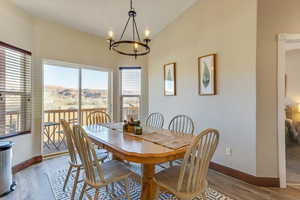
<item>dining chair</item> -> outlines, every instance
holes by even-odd
[[[101,111],[95,111],[93,112],[92,112],[88,115],[87,120],[87,125],[91,125],[103,123],[111,123],[112,120],[111,119],[110,115],[105,112]]]
[[[128,179],[132,172],[119,161],[115,160],[111,160],[100,164],[99,162],[93,162],[96,158],[96,154],[92,144],[83,128],[77,125],[74,126],[75,139],[74,140],[77,151],[78,150],[80,158],[84,166],[85,174],[84,184],[81,191],[79,200],[82,200],[84,193],[90,200],[93,198],[86,192],[91,189],[95,189],[95,193],[93,199],[98,199],[99,195],[99,189],[105,186],[108,193],[108,187],[111,183],[114,189],[114,183],[117,182],[124,181],[125,192],[125,196],[130,199],[128,188]]]
[[[185,115],[176,115],[170,122],[168,128],[169,130],[174,132],[188,134],[192,134],[193,136],[194,130],[194,124],[193,120],[189,117]],[[181,164],[182,162],[180,159],[175,161],[176,163]],[[171,166],[173,166],[173,161],[170,161],[169,164]]]
[[[75,172],[73,187],[71,195],[71,199],[74,199],[76,191],[77,185],[80,181],[79,180],[80,173],[83,166],[77,153],[74,145],[74,141],[73,139],[74,137],[73,132],[71,128],[69,123],[65,120],[61,119],[60,122],[62,126],[66,138],[67,144],[67,146],[70,158],[69,161],[69,167],[66,178],[64,183],[63,190],[64,192],[70,177]],[[107,158],[107,153],[102,152],[98,152],[100,153],[97,153],[97,161],[102,162]]]
[[[147,117],[146,122],[146,126],[154,128],[162,128],[164,124],[164,118],[162,114],[160,113],[152,113]]]
[[[95,112],[91,112],[87,117],[87,124],[85,125],[93,125],[107,123],[111,123],[112,121],[110,115],[108,113],[101,111],[93,111]],[[103,151],[103,146],[98,145],[98,149],[102,149]]]
[[[193,120],[189,117],[185,115],[176,115],[170,122],[168,128],[171,131],[183,133],[193,134],[194,132],[194,124]]]
[[[206,191],[208,187],[208,183],[206,179],[209,166],[211,160],[217,147],[219,140],[219,131],[212,129],[207,129],[194,138],[194,139],[190,146],[188,147],[184,157],[183,164],[180,166],[175,166],[166,169],[158,173],[154,176],[154,180],[158,187],[156,195],[156,199],[158,199],[160,194],[161,189],[175,195],[179,199],[186,200],[190,200],[197,196],[202,196],[204,200],[207,200],[206,195]]]

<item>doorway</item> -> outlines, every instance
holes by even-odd
[[[44,73],[43,118],[43,135],[42,139],[43,149],[43,155],[55,154],[66,151],[67,149],[65,138],[60,122],[60,119],[64,119],[71,124],[78,124],[85,125],[87,122],[87,118],[90,113],[96,111],[102,111],[112,115],[112,95],[111,91],[112,71],[102,68],[81,65],[54,61],[46,61],[43,66]]]
[[[277,126],[278,140],[278,159],[280,183],[280,187],[285,188],[289,184],[294,184],[295,182],[291,180],[292,173],[297,172],[292,169],[295,164],[294,160],[298,157],[293,156],[295,149],[295,144],[297,144],[297,139],[292,131],[295,131],[296,120],[295,122],[293,115],[298,112],[298,106],[297,99],[294,103],[289,102],[288,92],[288,88],[289,78],[287,74],[287,52],[293,49],[300,48],[300,34],[279,34],[278,39],[278,76],[277,78],[278,82],[277,87],[278,101],[278,122]],[[299,171],[299,185],[300,183],[300,169]],[[290,139],[294,140],[292,146]],[[299,163],[298,169],[300,165],[300,158]],[[299,152],[300,154],[300,147]],[[300,98],[299,101],[300,104]]]

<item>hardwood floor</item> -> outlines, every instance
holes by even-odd
[[[62,156],[57,158],[46,160],[41,163],[34,166],[28,168],[20,172],[15,175],[15,179],[17,183],[17,187],[16,191],[3,198],[0,198],[2,200],[50,200],[55,199],[48,179],[48,174],[59,168],[66,166],[67,162],[66,156]],[[259,187],[248,184],[227,176],[220,174],[212,170],[210,170],[208,175],[208,179],[211,186],[221,192],[237,200],[300,200],[300,186],[290,186],[286,189],[274,188],[269,188]]]

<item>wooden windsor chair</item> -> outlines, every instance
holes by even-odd
[[[87,117],[87,125],[93,125],[100,124],[111,123],[112,121],[110,115],[108,113],[101,111],[93,111],[95,112],[91,112]],[[99,148],[97,149],[101,149],[101,147],[103,152],[104,150],[102,146],[98,146]]]
[[[99,162],[93,162],[96,158],[96,153],[94,148],[85,131],[79,126],[75,124],[74,129],[75,136],[74,142],[77,149],[79,153],[80,158],[84,166],[85,174],[84,184],[80,194],[80,200],[82,200],[84,193],[89,200],[93,198],[86,192],[91,189],[95,189],[95,193],[93,199],[98,199],[99,195],[99,189],[105,186],[108,193],[108,187],[111,183],[114,189],[114,182],[124,181],[125,191],[125,196],[130,199],[128,188],[128,179],[132,172],[124,166],[122,162],[115,160],[111,160],[100,164]]]
[[[61,119],[60,122],[62,126],[66,139],[68,151],[70,157],[69,162],[69,167],[66,178],[64,184],[63,188],[64,192],[69,180],[70,176],[75,172],[73,187],[71,195],[71,199],[74,199],[76,191],[77,185],[80,181],[79,180],[80,173],[83,166],[78,155],[75,147],[73,138],[74,138],[73,132],[71,128],[69,123],[65,120]],[[101,152],[97,154],[97,161],[102,162],[107,158],[107,154],[102,152]]]
[[[153,128],[157,128],[159,129],[163,127],[164,123],[164,118],[162,114],[160,113],[152,113],[147,117],[146,122],[146,126]]]
[[[189,117],[185,115],[176,115],[170,122],[168,128],[171,131],[183,133],[193,134],[194,132],[194,124],[193,120]]]
[[[170,122],[168,128],[171,131],[178,133],[183,133],[192,134],[193,136],[194,130],[194,123],[192,119],[188,116],[184,115],[176,115]],[[175,162],[179,164],[181,164],[181,160],[176,160]],[[170,161],[169,164],[171,166],[173,166],[173,161]]]
[[[182,200],[191,200],[197,196],[201,195],[204,200],[207,200],[206,194],[205,194],[208,187],[208,183],[206,179],[209,166],[211,160],[217,147],[219,139],[219,131],[212,129],[207,129],[198,135],[193,141],[186,151],[182,166],[174,166],[164,170],[160,172],[154,176],[154,180],[158,187],[156,198],[157,200],[160,194],[160,190],[166,191],[173,194],[178,198]]]
[[[87,125],[91,125],[105,123],[111,123],[112,121],[110,115],[105,112],[101,111],[96,111],[92,112],[88,115],[87,120]]]

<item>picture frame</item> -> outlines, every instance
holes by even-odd
[[[204,56],[198,57],[198,81],[199,79],[198,85],[199,91],[198,91],[200,96],[211,96],[216,95],[216,88],[217,84],[216,79],[216,54],[209,54]]]
[[[167,96],[176,96],[176,64],[177,63],[173,62],[164,65],[164,95]]]

